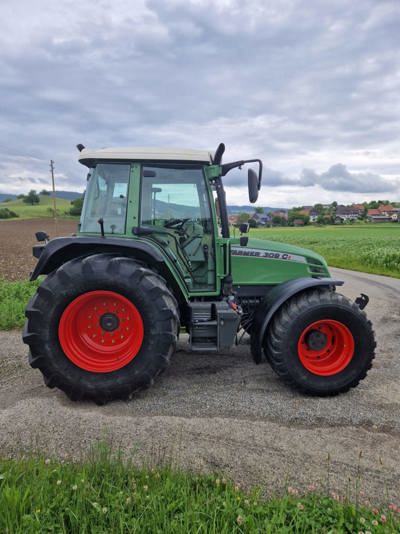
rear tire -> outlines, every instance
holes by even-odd
[[[376,344],[371,323],[357,305],[342,295],[325,289],[321,289],[302,293],[289,299],[277,312],[269,329],[264,349],[273,369],[286,384],[309,394],[323,396],[335,395],[349,390],[365,378],[372,365]]]
[[[116,399],[126,399],[133,393],[152,384],[156,376],[166,368],[175,349],[179,322],[176,301],[160,276],[132,259],[104,254],[96,254],[83,259],[74,259],[66,263],[46,278],[28,305],[23,339],[30,347],[30,365],[41,370],[47,386],[60,388],[73,400],[88,399],[100,404]],[[90,307],[97,309],[99,297],[105,307],[92,318]],[[87,336],[92,332],[96,332],[97,336]]]

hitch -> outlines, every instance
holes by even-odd
[[[366,307],[369,302],[369,297],[365,294],[361,293],[360,297],[355,298],[355,302],[358,306],[360,310],[362,310]]]

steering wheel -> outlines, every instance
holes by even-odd
[[[186,222],[190,220],[190,218],[185,218],[181,219],[177,218],[178,219],[174,219],[167,221],[164,225],[164,227],[167,228],[181,230]]]

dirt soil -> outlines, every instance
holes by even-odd
[[[69,401],[62,392],[45,388],[40,372],[30,368],[27,362],[27,347],[22,344],[19,332],[0,332],[0,454],[16,456],[35,450],[62,458],[75,459],[86,453],[97,440],[108,440],[115,446],[134,452],[138,464],[169,462],[176,466],[203,471],[220,471],[244,485],[258,484],[268,493],[290,485],[303,488],[315,483],[324,491],[334,489],[354,496],[358,487],[362,499],[372,498],[376,503],[388,500],[400,503],[400,363],[399,358],[400,280],[332,269],[333,276],[346,281],[343,292],[353,298],[363,291],[371,297],[367,310],[377,332],[378,348],[374,367],[359,387],[346,394],[333,398],[311,398],[292,391],[280,383],[267,363],[257,366],[252,362],[248,344],[236,347],[229,353],[214,355],[188,353],[183,339],[169,369],[152,388],[128,402],[114,402],[104,407]]]
[[[33,269],[37,261],[32,255],[32,246],[37,243],[34,233],[40,231],[45,231],[52,237],[56,237],[69,235],[77,230],[77,220],[70,220],[60,219],[55,224],[54,219],[48,219],[14,220],[10,221],[4,220],[0,222],[0,278],[4,278],[8,280],[19,280],[28,279],[30,273]]]

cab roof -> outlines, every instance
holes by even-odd
[[[126,147],[116,147],[112,148],[94,149],[86,148],[82,149],[79,156],[79,161],[83,164],[89,167],[93,166],[94,162],[100,160],[126,160],[149,161],[180,161],[202,163],[211,164],[213,160],[213,154],[209,151],[204,150],[164,148]]]

